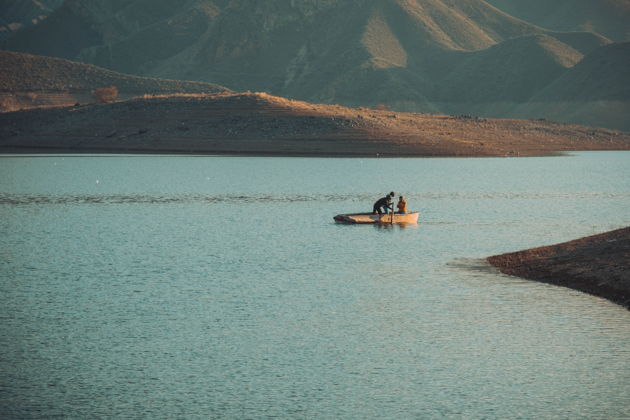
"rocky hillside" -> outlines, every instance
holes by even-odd
[[[0,111],[6,111],[37,106],[54,105],[69,105],[78,102],[94,102],[92,92],[98,88],[117,86],[121,98],[150,94],[179,93],[204,93],[223,91],[227,89],[213,84],[198,82],[188,82],[139,77],[126,75],[94,66],[57,58],[45,57],[6,51],[0,51]]]
[[[40,109],[0,114],[0,152],[46,152],[187,153],[331,156],[514,156],[541,155],[570,150],[630,150],[630,134],[546,121],[496,120],[464,116],[456,117],[440,115],[401,113],[383,110],[347,108],[333,105],[318,105],[255,93],[217,93],[151,97],[146,97],[118,103],[65,108]]]
[[[216,83],[237,91],[253,90],[320,103],[336,103],[348,106],[372,106],[383,104],[401,111],[440,112],[501,117],[518,115],[517,110],[589,54],[612,42],[605,37],[591,32],[559,32],[529,23],[505,13],[508,3],[494,6],[483,0],[225,0],[190,0],[182,3],[165,0],[69,0],[41,24],[25,30],[4,44],[7,49],[61,57],[93,64],[124,73],[181,80],[195,80]],[[575,117],[560,109],[550,109],[549,117],[574,121]],[[619,121],[589,119],[590,124],[620,128]]]

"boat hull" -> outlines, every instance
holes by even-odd
[[[404,214],[395,213],[392,221],[392,214],[386,214],[360,213],[356,214],[341,214],[333,217],[337,223],[354,224],[388,224],[392,223],[399,224],[417,224],[419,212],[413,212]]]

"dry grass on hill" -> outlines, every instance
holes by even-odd
[[[0,114],[0,148],[5,151],[28,151],[109,152],[242,154],[322,156],[519,156],[542,155],[571,150],[630,150],[630,133],[538,120],[505,120],[458,116],[404,113],[366,108],[350,108],[334,105],[320,105],[263,94],[246,92],[144,97],[118,103],[54,109],[44,109]]]

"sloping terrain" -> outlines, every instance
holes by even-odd
[[[506,39],[541,32],[538,28],[504,14],[480,0],[322,0],[305,2],[238,0],[194,0],[186,2],[174,2],[163,0],[137,0],[122,2],[69,0],[42,24],[28,30],[6,44],[7,49],[79,60],[125,73],[185,80],[201,80],[220,84],[235,90],[264,90],[275,94],[320,102],[373,105],[382,102],[409,102],[418,109],[434,110],[422,94],[452,62],[451,51],[470,51],[489,47]]]
[[[122,98],[147,94],[216,92],[227,90],[217,85],[198,82],[187,82],[130,76],[114,72],[91,65],[78,63],[63,59],[39,56],[0,50],[0,112],[36,106],[53,105],[70,105],[79,102],[93,102],[92,93],[93,89],[116,86]]]
[[[489,257],[488,261],[504,273],[578,290],[608,299],[630,309],[630,227],[621,229],[560,244]]]
[[[5,39],[11,37],[19,30],[31,25],[35,25],[41,22],[57,8],[63,3],[63,0],[4,0],[0,2],[0,39]]]
[[[569,150],[630,150],[630,134],[546,121],[500,120],[380,111],[364,108],[348,108],[332,105],[318,105],[256,93],[217,93],[170,96],[148,97],[110,104],[66,108],[40,109],[0,114],[0,151],[9,152],[60,152],[180,153],[333,156],[517,156],[540,155]]]
[[[612,41],[592,32],[561,33],[543,28],[516,18],[482,0],[320,0],[298,1],[276,0],[192,0],[181,2],[162,0],[69,0],[41,24],[25,30],[4,44],[7,49],[63,57],[97,65],[123,73],[182,80],[195,80],[217,83],[237,91],[253,90],[320,103],[334,103],[350,106],[373,106],[384,104],[393,109],[404,111],[465,114],[499,117],[517,116],[516,109],[558,78],[585,56]],[[564,115],[555,111],[553,119],[576,121],[574,113]],[[610,119],[578,120],[605,127]]]
[[[606,39],[593,34],[583,33],[556,33],[548,35],[532,35],[512,39],[483,50],[460,54],[460,60],[453,66],[453,70],[444,77],[436,90],[429,95],[433,103],[443,112],[454,114],[469,114],[493,117],[507,117],[522,116],[515,111],[520,107],[526,108],[532,97],[554,82],[583,60],[586,54],[597,51],[602,47],[609,44]],[[569,121],[584,124],[609,126],[600,122],[609,119],[569,119]],[[534,117],[562,120],[567,120],[561,113],[555,112],[548,114],[537,112]],[[622,82],[618,76],[611,84]],[[577,91],[577,84],[568,88]],[[617,124],[612,128],[620,128]]]
[[[534,35],[509,40],[484,50],[470,53],[444,80],[440,99],[456,98],[463,102],[484,103],[502,101],[526,102],[532,94],[549,84],[567,69],[573,66],[583,58],[583,54],[566,44],[553,37],[545,35]]]
[[[630,42],[626,43],[612,44],[597,50],[588,56],[534,96],[526,103],[515,109],[513,114],[525,118],[538,118],[542,116],[553,119],[557,119],[594,125],[602,125],[630,132]]]
[[[546,28],[562,31],[591,31],[599,33],[616,42],[630,41],[630,0],[624,0],[518,0],[485,0],[490,4],[511,15],[518,18]]]

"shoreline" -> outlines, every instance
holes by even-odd
[[[545,246],[488,257],[486,261],[504,274],[521,277],[527,279],[569,288],[607,299],[630,310],[630,226],[615,230],[549,246]]]
[[[26,147],[0,146],[0,158],[6,157],[29,156],[39,156],[43,157],[49,155],[74,157],[75,156],[105,156],[109,155],[124,156],[176,156],[199,157],[288,157],[303,158],[348,158],[371,159],[389,159],[394,158],[398,159],[413,158],[433,159],[456,158],[479,158],[498,159],[554,157],[569,156],[573,153],[590,152],[628,152],[624,149],[610,150],[570,150],[537,154],[517,155],[458,154],[407,153],[403,154],[391,153],[368,153],[359,151],[355,152],[315,152],[311,153],[263,151],[254,152],[234,151],[208,151],[200,150],[184,151],[176,149],[158,149],[154,150],[138,149],[117,149],[99,148],[93,149],[83,148],[79,149],[52,147]]]
[[[167,96],[140,98],[107,104],[63,108],[37,109],[0,114],[0,153],[98,153],[251,156],[342,157],[374,158],[401,157],[497,157],[554,156],[571,151],[630,150],[630,133],[543,120],[521,120],[411,113],[308,103],[259,93],[222,93],[190,96]]]

